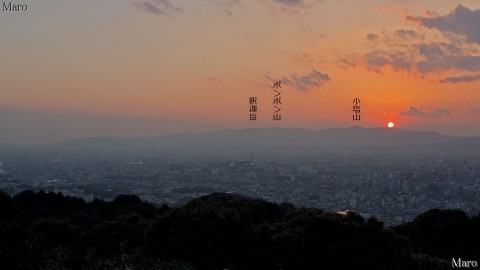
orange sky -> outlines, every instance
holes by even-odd
[[[480,21],[480,5],[478,1],[425,0],[357,1],[258,0],[254,1],[202,0],[196,1],[152,0],[46,1],[28,1],[29,12],[16,14],[0,13],[0,30],[2,34],[0,107],[21,110],[55,111],[62,112],[79,111],[102,115],[136,115],[150,118],[185,119],[218,123],[218,128],[278,126],[315,128],[359,126],[385,126],[388,121],[395,121],[398,128],[429,130],[458,135],[480,135],[480,35],[478,28]],[[282,80],[282,122],[272,121],[274,80]],[[258,122],[249,121],[248,96],[256,96],[259,100]],[[352,122],[351,102],[356,96],[361,99],[361,122]]]

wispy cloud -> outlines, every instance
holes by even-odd
[[[311,64],[315,63],[315,61],[312,56],[308,53],[305,52],[298,55],[294,58],[295,63],[299,64],[300,65]]]
[[[385,52],[377,50],[376,51],[372,51],[366,54],[365,57],[365,62],[369,70],[372,70],[379,73],[381,70],[381,68],[389,64],[390,64],[390,62],[388,56]]]
[[[412,58],[411,52],[396,50],[384,51],[386,50],[375,50],[368,53],[364,55],[364,61],[368,69],[376,72],[380,73],[383,67],[390,66],[396,71],[404,70],[408,71],[412,69],[413,64],[414,60]]]
[[[425,36],[423,33],[420,33],[416,31],[412,30],[399,29],[394,32],[394,36],[398,39],[409,41],[422,40],[424,40]]]
[[[425,9],[424,14],[426,18],[438,17],[440,15],[437,12],[428,10],[426,10]]]
[[[304,1],[302,0],[273,0],[273,2],[276,2],[284,5],[291,6],[297,6],[304,5]]]
[[[208,83],[213,84],[221,82],[221,81],[218,77],[210,76],[211,77],[207,77],[207,79]]]
[[[423,74],[446,71],[450,70],[459,71],[475,72],[480,70],[480,55],[476,49],[461,45],[447,42],[423,42],[424,35],[415,31],[403,30],[396,30],[393,39],[385,33],[378,35],[371,34],[367,35],[367,40],[372,41],[373,49],[364,54],[364,63],[367,69],[380,73],[386,67],[390,67],[396,71],[414,71]],[[378,40],[382,42],[375,42]]]
[[[155,14],[157,15],[172,16],[173,13],[182,13],[183,9],[174,5],[168,0],[133,0],[132,2],[135,7],[140,11],[142,11]]]
[[[471,82],[480,81],[480,74],[475,74],[477,75],[468,75],[452,77],[447,77],[439,81],[442,83],[456,83]]]
[[[182,13],[183,9],[172,4],[171,0],[130,0],[131,2],[138,10],[159,15],[171,16],[176,13]],[[322,2],[325,0],[256,0],[258,1],[274,11],[279,11],[295,13],[301,10],[306,10],[311,8],[318,2]],[[233,16],[233,8],[237,6],[241,6],[242,0],[204,0],[208,3],[220,10],[228,16]]]
[[[480,107],[476,106],[471,106],[470,109],[472,113],[476,114],[480,114]]]
[[[379,36],[378,35],[373,33],[370,33],[366,35],[367,40],[373,42],[377,41]]]
[[[290,86],[300,91],[305,91],[314,87],[318,87],[322,86],[326,82],[331,80],[328,74],[320,72],[314,69],[309,73],[304,75],[298,76],[297,74],[293,74],[289,76],[286,76],[280,79],[283,85]],[[266,78],[271,81],[278,81],[269,76],[271,75],[267,75]]]
[[[439,118],[450,115],[450,111],[446,109],[442,109],[442,108],[426,111],[418,108],[414,106],[410,106],[408,111],[402,112],[399,113],[407,116],[411,116],[423,118]]]
[[[297,12],[300,10],[304,10],[308,9],[312,7],[318,2],[323,2],[323,0],[258,0],[267,6],[271,9],[275,11],[279,10],[282,11],[293,12]]]
[[[351,60],[343,58],[341,58],[337,60],[338,66],[343,69],[351,68],[355,68],[356,66],[357,65],[355,60]]]
[[[426,11],[423,17],[406,16],[408,21],[415,22],[424,27],[424,29],[400,29],[393,31],[367,34],[366,38],[371,49],[364,54],[362,64],[369,70],[379,73],[383,72],[386,67],[398,71],[404,71],[422,75],[446,72],[455,72],[462,73],[469,72],[475,74],[458,76],[450,76],[439,81],[443,83],[473,82],[480,80],[478,73],[480,69],[480,32],[477,27],[480,23],[480,9],[475,10],[459,5],[447,15],[440,15],[431,11]],[[425,36],[429,33],[429,29],[439,30],[444,35],[427,42]]]
[[[430,13],[428,17],[418,17],[408,16],[406,20],[416,22],[428,28],[433,28],[443,32],[461,36],[464,37],[467,42],[480,43],[480,33],[479,29],[480,21],[480,9],[472,10],[462,5],[458,5],[455,9],[448,14],[443,16],[439,16],[435,14]]]
[[[362,60],[361,60],[363,56],[360,54],[355,53],[351,53],[350,55],[337,59],[337,60],[336,64],[342,69],[346,70],[350,68],[354,68],[357,67],[358,64],[362,62]]]
[[[462,71],[472,71],[474,72],[480,70],[480,55],[472,54],[453,44],[445,43],[428,43],[430,44],[423,43],[418,46],[418,53],[421,58],[423,58],[416,63],[417,70],[422,73],[426,73],[452,69]]]
[[[229,16],[232,16],[233,14],[232,8],[233,8],[236,6],[240,6],[240,0],[205,0],[208,2],[219,9],[220,10],[224,13]]]

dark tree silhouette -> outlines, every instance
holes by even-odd
[[[0,190],[0,269],[184,269],[260,269],[264,270],[313,269],[388,269],[404,270],[415,269],[451,269],[451,258],[480,261],[480,215],[469,217],[462,211],[433,209],[418,216],[411,222],[388,228],[374,216],[366,219],[352,212],[343,215],[327,212],[314,208],[297,208],[287,203],[277,204],[236,194],[215,193],[195,199],[180,207],[172,208],[164,204],[158,208],[134,195],[119,195],[111,202],[96,199],[89,203],[77,198],[66,197],[61,194],[25,191],[12,198]]]

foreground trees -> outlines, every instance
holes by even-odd
[[[434,209],[420,215],[412,222],[385,229],[382,222],[372,217],[367,220],[353,213],[344,216],[312,208],[296,208],[289,203],[277,204],[233,194],[214,193],[194,200],[176,209],[164,205],[158,208],[131,195],[120,195],[112,202],[96,200],[88,204],[82,200],[52,193],[25,191],[12,198],[0,191],[0,269],[268,269],[451,269],[452,258],[480,261],[480,217],[469,217],[460,211]]]

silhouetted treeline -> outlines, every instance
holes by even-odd
[[[393,227],[384,227],[382,222],[373,217],[366,219],[354,213],[343,215],[325,212],[314,208],[296,208],[290,203],[277,204],[234,194],[215,193],[193,200],[181,207],[171,208],[166,205],[156,207],[134,195],[119,195],[111,203],[97,199],[90,203],[78,198],[65,197],[61,194],[25,191],[12,198],[0,191],[0,269],[199,269],[260,269],[264,270],[319,269],[452,269],[452,258],[480,261],[480,216],[470,217],[461,211],[433,209],[420,215],[411,222]]]

